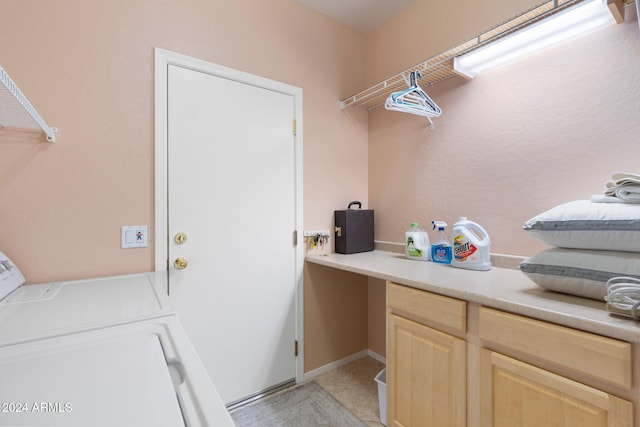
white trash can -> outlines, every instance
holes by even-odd
[[[382,424],[386,426],[387,425],[386,410],[386,368],[385,368],[376,375],[375,380],[378,385],[378,395],[379,405],[380,419]]]

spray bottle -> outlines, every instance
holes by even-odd
[[[446,264],[450,264],[452,260],[452,249],[451,245],[447,239],[445,234],[445,230],[447,223],[443,221],[432,221],[434,231],[437,227],[437,229],[440,233],[440,237],[439,241],[431,246],[431,253],[432,261],[437,263]]]

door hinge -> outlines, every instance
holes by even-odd
[[[298,231],[296,230],[294,230],[293,235],[293,245],[296,246],[297,246],[298,242]]]
[[[297,123],[296,119],[293,119],[293,135],[296,136],[297,134]]]
[[[296,339],[294,342],[294,353],[295,357],[297,357],[299,353],[298,348],[298,342]]]

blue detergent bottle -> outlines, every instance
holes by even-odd
[[[447,264],[451,264],[452,260],[452,247],[450,243],[447,239],[445,234],[445,230],[447,223],[443,221],[432,221],[434,231],[436,227],[440,234],[440,240],[436,243],[431,246],[431,255],[432,261],[436,263]]]

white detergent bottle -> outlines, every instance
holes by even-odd
[[[423,230],[418,227],[418,223],[412,223],[410,229],[406,232],[405,245],[405,253],[407,258],[416,260],[429,261],[430,259],[430,244],[428,234]]]
[[[491,270],[490,253],[490,238],[486,230],[476,223],[467,219],[466,217],[460,217],[453,227],[453,256],[451,265],[455,267],[476,270]]]

